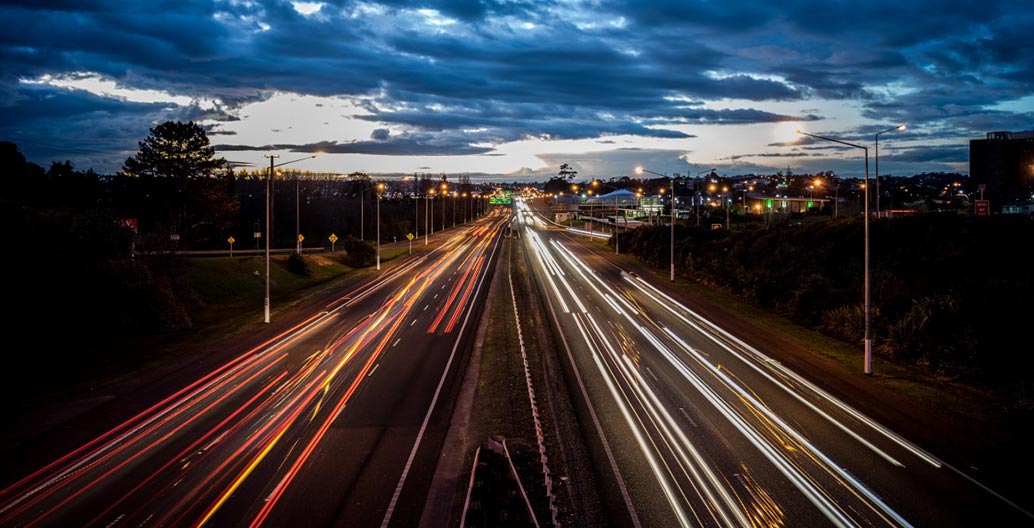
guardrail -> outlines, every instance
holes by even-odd
[[[493,435],[476,450],[460,524],[462,528],[494,527],[498,525],[539,527],[530,502],[514,466],[504,438],[500,436]]]
[[[205,257],[259,255],[264,255],[265,249],[247,249],[245,250],[205,250],[173,251],[143,251],[135,252],[134,255],[139,257],[160,256],[174,256]],[[311,248],[303,248],[303,254],[310,253],[331,253],[325,247],[313,247]],[[269,253],[274,254],[292,253],[296,252],[296,248],[282,248],[280,249],[271,249]],[[339,253],[344,250],[339,250],[334,253]]]

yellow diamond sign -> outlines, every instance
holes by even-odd
[[[232,236],[230,236],[227,240],[228,243],[232,245],[233,244],[235,243],[235,238]]]
[[[335,235],[337,234],[332,233],[328,238],[328,240],[335,244],[338,239],[339,238]]]
[[[299,234],[298,237],[298,242],[303,242],[304,240],[304,236],[301,234]]]
[[[415,237],[413,233],[409,233],[405,236],[407,236],[407,239],[411,240],[410,241],[414,239]]]

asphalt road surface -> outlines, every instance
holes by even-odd
[[[500,227],[510,216],[498,210],[452,235],[436,249],[369,280],[267,342],[235,358],[116,427],[0,491],[0,526],[413,526],[417,522],[446,431],[459,368],[470,345],[498,245]]]
[[[672,298],[646,278],[625,272],[593,249],[519,203],[517,223],[528,251],[533,277],[546,297],[564,348],[560,352],[578,386],[571,392],[585,400],[588,434],[598,437],[594,460],[615,523],[650,526],[1032,526],[1034,517],[1006,498],[825,391]]]

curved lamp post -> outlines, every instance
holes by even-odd
[[[864,208],[864,315],[865,319],[864,328],[864,372],[867,376],[872,374],[872,354],[871,321],[870,274],[870,258],[869,211],[868,158],[868,147],[832,138],[811,134],[797,130],[798,134],[807,136],[848,146],[863,149],[865,156],[865,174],[864,183],[865,189],[863,210]]]
[[[271,232],[271,190],[274,168],[314,158],[318,155],[313,153],[313,155],[277,164],[274,164],[274,160],[280,157],[275,155],[264,156],[269,158],[270,162],[266,188],[266,235],[265,258],[265,286],[264,309],[264,323],[270,323],[270,254]]]
[[[878,152],[879,142],[879,136],[882,134],[894,131],[904,130],[906,127],[905,123],[898,126],[875,133],[875,170],[876,192],[876,206],[875,208],[877,217],[880,217],[880,192],[879,187],[880,183],[879,172],[879,156]]]

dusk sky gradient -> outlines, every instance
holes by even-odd
[[[1030,47],[1034,8],[1030,1],[851,2],[689,1],[457,1],[307,2],[243,0],[83,1],[0,2],[0,13],[7,29],[0,38],[0,140],[15,142],[31,161],[72,160],[76,166],[113,174],[155,124],[168,120],[195,120],[206,127],[221,156],[260,167],[270,150],[289,159],[317,151],[326,153],[296,168],[346,173],[358,170],[384,174],[427,172],[538,179],[557,174],[560,163],[571,163],[582,175],[602,178],[629,175],[637,164],[658,172],[694,173],[714,167],[722,174],[834,171],[843,176],[862,175],[861,151],[798,139],[795,129],[871,145],[873,133],[906,122],[906,131],[880,136],[881,174],[909,175],[931,171],[968,171],[968,140],[994,130],[1034,130],[1034,54]]]

